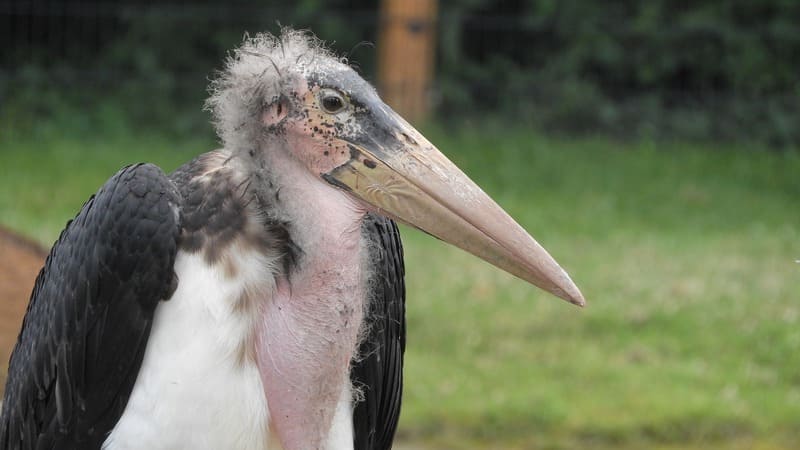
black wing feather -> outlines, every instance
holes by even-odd
[[[11,358],[0,423],[0,449],[98,449],[121,416],[141,365],[156,305],[160,300],[170,298],[180,221],[176,212],[180,199],[178,192],[162,171],[154,165],[140,164],[123,168],[86,202],[76,218],[69,223],[53,247],[36,281],[17,343]]]
[[[355,450],[387,450],[391,448],[399,417],[402,393],[403,359],[406,335],[405,324],[405,294],[403,253],[399,232],[394,221],[370,213],[365,221],[363,230],[372,241],[370,260],[373,264],[370,296],[366,318],[366,335],[360,346],[358,354],[351,371],[351,380],[356,388],[361,390],[361,398],[355,406],[353,416]]]

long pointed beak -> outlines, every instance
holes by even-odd
[[[322,176],[329,182],[350,191],[357,197],[379,209],[382,214],[417,228],[471,253],[476,256],[575,305],[584,306],[585,301],[580,291],[567,274],[542,246],[456,166],[409,124],[388,108],[384,111],[393,124],[382,137],[349,142],[351,160]]]

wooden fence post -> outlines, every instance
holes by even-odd
[[[436,20],[437,10],[437,0],[382,0],[380,32],[378,43],[378,86],[383,99],[409,121],[416,122],[423,120],[429,111],[430,103],[429,99],[434,70]]]

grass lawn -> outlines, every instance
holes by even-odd
[[[800,154],[706,145],[616,143],[599,139],[546,139],[522,129],[464,127],[458,131],[433,128],[426,134],[517,219],[563,264],[584,292],[589,305],[582,310],[558,300],[482,262],[418,232],[405,229],[408,294],[407,386],[399,436],[410,448],[524,448],[791,449],[800,443],[800,263]],[[122,165],[147,160],[169,170],[215,144],[209,137],[179,139],[122,130],[101,135],[53,130],[32,137],[0,132],[0,221],[49,245],[87,197]]]

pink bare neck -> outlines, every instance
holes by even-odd
[[[366,281],[366,250],[361,233],[361,226],[366,210],[348,195],[324,182],[289,154],[273,150],[267,158],[275,186],[280,189],[280,214],[291,222],[292,238],[301,250],[297,266],[292,273],[277,277],[275,295],[264,303],[256,334],[256,356],[270,412],[271,426],[286,450],[322,448],[328,434],[336,407],[345,389],[349,389],[349,365],[358,343],[359,330],[363,319]]]

